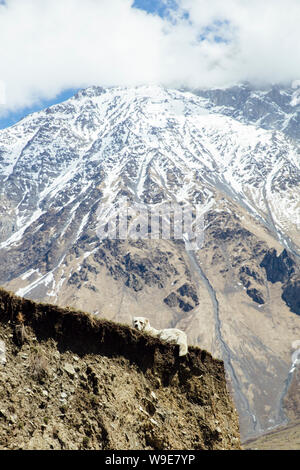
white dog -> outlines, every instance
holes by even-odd
[[[149,334],[154,337],[164,340],[170,343],[174,343],[179,345],[179,356],[183,356],[187,354],[188,350],[187,341],[187,337],[186,333],[181,330],[177,329],[169,328],[171,329],[166,329],[158,330],[150,326],[150,323],[148,319],[144,317],[133,317],[132,323],[134,328],[138,329],[139,331],[143,331]]]

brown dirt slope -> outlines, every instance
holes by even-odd
[[[300,369],[299,364],[294,372],[292,380],[286,395],[283,402],[285,412],[290,422],[298,422],[300,425]],[[299,443],[299,449],[300,447],[300,441]]]
[[[4,341],[6,348],[6,364],[0,366],[0,449],[240,449],[240,440],[237,414],[226,386],[223,362],[215,359],[207,352],[191,346],[187,358],[179,358],[177,346],[169,345],[124,325],[93,318],[90,314],[26,300],[0,289],[0,340]]]
[[[298,423],[293,423],[285,427],[280,427],[276,429],[269,433],[263,435],[256,439],[247,440],[244,444],[244,448],[251,450],[299,450],[300,446],[300,421],[296,422]]]

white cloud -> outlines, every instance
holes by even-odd
[[[300,47],[298,21],[300,17],[300,0],[225,0],[178,0],[179,10],[173,13],[173,22],[131,7],[134,0],[6,0],[6,5],[0,4],[0,80],[6,84],[6,110],[15,110],[31,105],[39,99],[52,98],[64,89],[98,85],[106,86],[117,85],[137,85],[143,83],[161,83],[167,86],[219,86],[242,80],[275,82],[300,79]],[[215,36],[223,38],[221,42],[214,41]],[[184,11],[188,12],[189,17],[181,16]]]
[[[215,70],[221,71],[216,82],[245,80],[267,82],[289,81],[300,76],[300,49],[299,32],[300,4],[299,0],[253,0],[249,1],[243,0],[215,0],[211,1],[203,0],[179,0],[181,8],[189,12],[191,23],[191,29],[196,33],[216,21],[223,22],[223,26],[220,29],[220,34],[229,34],[229,42],[225,44],[216,44],[212,45],[214,51],[219,50],[220,54],[218,60],[215,64]],[[206,68],[208,75],[204,76],[203,85],[208,76],[214,81],[214,73]]]

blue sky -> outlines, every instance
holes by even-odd
[[[150,13],[154,13],[160,15],[158,16],[164,17],[166,14],[168,9],[174,9],[176,8],[176,4],[175,0],[167,0],[163,1],[159,0],[135,0],[133,6],[140,9],[144,10]]]
[[[13,113],[9,113],[6,117],[0,119],[0,129],[8,127],[14,124],[29,114],[46,108],[50,106],[64,101],[73,96],[79,90],[75,89],[69,89],[58,95],[55,99],[49,100],[44,100],[34,106],[27,108],[25,108],[21,111]]]
[[[62,102],[73,96],[79,89],[67,89],[53,99],[49,100],[43,100],[34,106],[22,109],[21,111],[9,113],[6,117],[0,117],[0,129],[8,127],[14,124],[29,114],[46,108],[57,103]],[[172,0],[168,0],[168,3],[164,2],[161,2],[161,0],[135,0],[133,7],[143,10],[153,14],[156,14],[162,17],[166,14],[166,7],[167,3],[170,6],[175,7],[175,2]],[[0,0],[0,4],[5,3],[4,0]]]
[[[162,16],[164,15],[166,6],[160,2],[162,1],[156,0],[135,0],[134,4],[133,5],[134,7],[142,9],[151,13],[156,13]]]

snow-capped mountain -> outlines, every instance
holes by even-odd
[[[214,90],[199,90],[197,94],[208,99],[210,103],[209,107],[212,111],[230,116],[238,120],[247,124],[254,124],[265,129],[280,130],[293,139],[299,140],[300,115],[299,111],[300,99],[300,80],[295,80],[289,88],[276,85],[264,90],[259,90],[254,88],[248,83],[237,86],[231,88]]]
[[[290,368],[291,342],[300,338],[299,307],[297,300],[299,290],[300,160],[299,155],[300,89],[296,81],[290,88],[276,86],[266,90],[256,90],[245,84],[222,90],[182,91],[146,86],[134,88],[90,88],[80,92],[70,100],[29,116],[10,128],[0,131],[0,283],[23,296],[63,305],[72,305],[120,321],[129,322],[132,314],[144,312],[157,327],[178,326],[188,331],[190,341],[223,358],[240,413],[242,433],[247,437],[285,421],[282,402]],[[133,203],[159,204],[165,201],[201,205],[206,212],[205,246],[196,252],[186,252],[183,240],[98,240],[97,231],[99,206],[115,207],[123,196]]]

